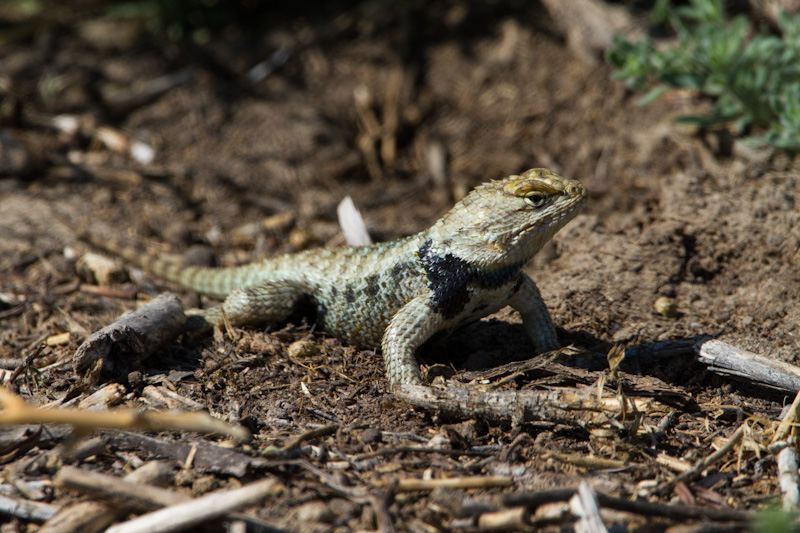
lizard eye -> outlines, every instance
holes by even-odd
[[[529,205],[535,208],[542,207],[547,202],[547,198],[544,194],[538,193],[534,193],[524,197],[523,200]]]

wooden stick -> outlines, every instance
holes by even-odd
[[[509,476],[469,476],[462,477],[435,479],[400,479],[395,490],[400,492],[431,490],[438,488],[456,488],[465,489],[476,488],[499,487],[509,486],[513,485],[513,479]]]
[[[148,511],[184,502],[188,500],[187,496],[168,490],[152,486],[70,466],[65,466],[55,475],[54,482],[57,487],[66,490],[76,490],[136,511]]]
[[[609,414],[617,414],[622,406],[617,397],[598,399],[596,395],[574,389],[539,391],[484,391],[472,389],[451,387],[444,389],[416,385],[400,384],[393,389],[396,396],[407,403],[427,409],[450,414],[459,417],[471,418],[475,417],[494,420],[506,420],[517,416],[520,422],[541,420],[569,424],[585,424],[589,418],[601,413],[596,421],[601,424]],[[635,405],[635,411],[646,412],[653,400],[626,399]],[[626,412],[634,409],[630,406],[625,406]]]
[[[526,507],[516,507],[516,508],[484,513],[480,514],[477,520],[477,525],[479,529],[487,531],[506,531],[523,530],[530,527],[529,513]]]
[[[123,315],[112,324],[92,334],[78,349],[73,358],[76,373],[81,377],[99,361],[101,365],[101,376],[108,378],[124,377],[140,366],[141,362],[164,344],[173,340],[184,331],[186,319],[181,302],[175,294],[165,293],[152,300],[137,310]]]
[[[45,522],[54,516],[57,512],[58,508],[52,505],[9,497],[0,495],[0,514],[10,515],[23,520],[35,522]]]
[[[678,520],[703,520],[749,522],[754,518],[755,513],[751,511],[723,508],[687,506],[644,501],[629,500],[608,495],[601,492],[596,492],[597,499],[601,507],[652,517],[667,517]],[[576,488],[569,488],[537,492],[524,492],[508,494],[502,497],[503,504],[509,507],[515,507],[523,505],[531,509],[542,505],[560,501],[566,501],[576,493]]]
[[[111,449],[144,452],[161,457],[168,458],[180,463],[186,464],[190,454],[195,453],[192,463],[194,471],[215,473],[241,478],[249,473],[262,470],[269,466],[270,462],[260,457],[253,457],[233,449],[226,448],[204,440],[177,440],[153,437],[137,433],[120,431],[110,433],[104,436],[106,443]]]
[[[233,511],[260,503],[266,499],[274,489],[278,483],[275,479],[266,479],[234,489],[213,492],[205,496],[187,502],[162,509],[114,526],[108,529],[106,533],[167,533],[173,531],[183,530],[224,516]]]
[[[778,476],[782,497],[782,504],[783,510],[788,512],[797,510],[800,505],[800,475],[798,475],[798,457],[796,449],[791,446],[786,446],[777,455]]]
[[[600,515],[600,510],[596,494],[586,481],[582,481],[575,495],[570,500],[570,509],[574,515],[580,517],[575,525],[575,533],[609,533]]]
[[[162,412],[148,411],[142,412],[132,409],[100,411],[90,411],[72,408],[38,408],[27,405],[22,398],[12,393],[6,388],[0,387],[0,403],[4,408],[0,413],[0,425],[23,424],[70,424],[81,430],[93,430],[101,428],[126,429],[138,429],[188,431],[223,434],[241,440],[249,440],[251,436],[250,432],[242,426],[231,424],[215,418],[204,412]]]
[[[99,501],[83,501],[68,505],[60,510],[56,515],[45,523],[38,533],[69,533],[77,531],[84,533],[98,533],[129,512],[129,508],[117,500],[113,504]],[[144,493],[155,489],[161,491],[153,486],[161,483],[164,479],[172,474],[172,466],[166,461],[151,461],[124,477],[124,481],[116,478],[111,478],[116,482],[127,482],[144,488]],[[83,470],[77,479],[86,480]],[[73,488],[82,491],[82,486],[75,484]],[[106,478],[111,477],[100,474],[88,473]],[[64,476],[69,478],[71,472],[67,471]],[[56,477],[62,476],[63,469]],[[67,484],[60,488],[67,488]]]
[[[105,530],[110,524],[119,519],[120,515],[125,513],[125,509],[115,509],[105,503],[94,501],[83,501],[68,505],[47,521],[36,533],[71,533],[80,531],[82,533],[99,533]]]
[[[135,300],[137,296],[137,291],[135,290],[116,289],[109,287],[105,287],[83,283],[79,285],[80,291],[89,294],[106,297],[129,300]]]
[[[796,395],[794,400],[775,432],[771,441],[773,443],[781,442],[792,436],[796,436],[798,433],[798,424],[800,424],[800,391]]]
[[[701,343],[697,350],[699,362],[709,366],[712,371],[722,374],[741,378],[767,386],[795,393],[800,391],[800,367],[759,355],[733,346],[717,340],[711,340]]]
[[[690,470],[679,475],[675,478],[665,482],[656,487],[654,492],[663,493],[673,488],[676,483],[689,479],[693,479],[698,476],[709,467],[719,461],[741,441],[745,433],[746,426],[743,423],[719,449],[698,461]]]

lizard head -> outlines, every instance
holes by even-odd
[[[445,247],[454,254],[472,263],[486,267],[498,267],[524,263],[535,255],[553,235],[576,215],[586,203],[587,189],[578,181],[562,177],[546,169],[531,169],[519,175],[513,175],[501,180],[490,181],[477,187],[472,191],[442,218],[435,229]]]

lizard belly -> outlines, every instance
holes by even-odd
[[[468,296],[468,300],[461,312],[444,323],[442,329],[451,330],[472,323],[505,307],[516,289],[516,283],[510,283],[494,289],[490,289],[477,287],[470,287],[467,292]]]

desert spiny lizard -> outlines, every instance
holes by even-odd
[[[531,169],[521,174],[485,183],[475,188],[429,229],[408,237],[364,247],[335,249],[315,249],[229,268],[188,267],[143,254],[112,241],[92,238],[92,242],[156,275],[203,294],[224,299],[224,303],[208,309],[189,312],[207,326],[221,326],[226,319],[233,325],[285,322],[301,303],[312,304],[318,325],[344,342],[372,348],[381,347],[389,383],[422,384],[414,351],[437,331],[448,330],[477,320],[509,305],[520,312],[525,330],[539,352],[559,348],[551,317],[535,283],[521,269],[554,234],[575,216],[586,203],[587,191],[579,181],[563,178],[546,169]]]

